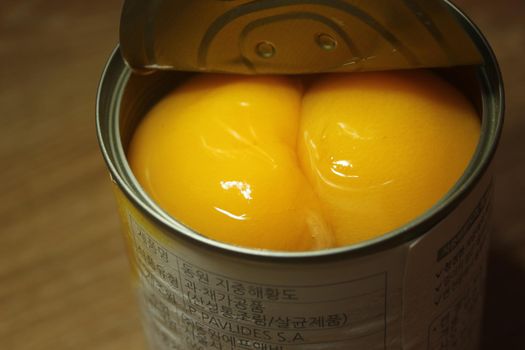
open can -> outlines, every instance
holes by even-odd
[[[226,349],[304,350],[317,349],[416,350],[474,350],[479,348],[488,243],[489,223],[493,194],[491,163],[502,128],[504,103],[502,81],[495,57],[479,30],[458,9],[447,3],[448,8],[475,45],[483,60],[481,64],[448,68],[435,68],[436,72],[462,90],[475,105],[482,120],[482,132],[475,155],[464,174],[447,196],[427,212],[399,229],[372,240],[346,247],[307,252],[277,252],[243,248],[211,240],[182,225],[156,205],[139,186],[127,163],[125,151],[136,126],[152,105],[192,72],[159,71],[144,75],[134,73],[125,62],[119,48],[114,51],[104,71],[97,96],[97,130],[101,149],[109,170],[123,223],[128,250],[143,315],[144,326],[151,349]]]

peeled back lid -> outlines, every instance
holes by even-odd
[[[438,0],[151,0],[126,0],[123,8],[120,33],[121,51],[128,64],[137,71],[170,70],[220,72],[251,74],[290,74],[343,71],[360,71],[454,66],[481,63],[482,59],[472,39],[462,26],[448,1]]]

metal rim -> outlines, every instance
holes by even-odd
[[[338,259],[351,256],[360,256],[394,247],[420,237],[444,218],[468,195],[481,178],[490,164],[500,137],[503,120],[504,104],[504,96],[501,75],[496,59],[488,43],[479,30],[469,19],[454,6],[447,2],[459,21],[474,40],[485,60],[485,64],[477,69],[482,92],[482,130],[478,147],[468,168],[448,194],[428,211],[402,227],[373,239],[348,246],[314,251],[298,252],[272,251],[240,247],[216,241],[201,235],[173,219],[164,212],[143,193],[131,187],[125,172],[117,164],[119,160],[114,158],[115,154],[120,155],[125,168],[127,164],[122,147],[118,128],[119,112],[119,105],[123,89],[131,73],[130,68],[124,65],[118,46],[114,51],[103,72],[97,95],[96,118],[97,134],[101,150],[113,180],[133,204],[143,213],[162,226],[168,233],[200,245],[208,249],[217,250],[227,254],[234,254],[253,259],[274,259],[293,261],[301,261],[313,259]],[[107,138],[117,140],[116,145],[111,145]],[[112,83],[110,77],[114,78]],[[103,123],[109,121],[114,123]]]

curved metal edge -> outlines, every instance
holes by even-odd
[[[494,156],[501,138],[502,131],[504,123],[505,107],[505,92],[501,70],[495,54],[488,41],[481,31],[470,18],[449,0],[442,0],[448,5],[449,9],[468,34],[473,38],[477,38],[477,40],[473,40],[484,59],[483,65],[480,67],[479,78],[485,82],[488,91],[484,91],[483,102],[484,108],[486,104],[486,99],[490,99],[495,102],[492,115],[497,115],[496,126],[491,132],[488,136],[491,140],[491,147],[488,153],[484,155],[486,159],[480,168],[480,176],[486,170]]]
[[[113,52],[103,72],[97,93],[96,120],[97,135],[103,156],[113,179],[124,194],[141,212],[152,219],[167,232],[173,231],[181,238],[205,248],[229,255],[233,254],[246,259],[298,263],[313,260],[317,261],[346,259],[350,257],[357,257],[389,249],[411,241],[423,235],[455,209],[479,181],[489,166],[496,150],[500,138],[503,123],[504,103],[504,93],[501,73],[495,56],[486,39],[468,17],[447,1],[452,10],[469,34],[474,38],[479,50],[485,59],[485,65],[478,68],[478,76],[482,79],[481,83],[483,91],[483,120],[487,119],[489,111],[495,118],[495,129],[485,131],[490,133],[484,137],[487,138],[488,150],[482,154],[483,149],[479,149],[474,157],[479,160],[471,175],[459,181],[446,201],[442,201],[421,216],[404,226],[374,239],[349,246],[315,251],[299,252],[285,252],[260,250],[240,247],[216,241],[205,237],[189,229],[180,229],[180,222],[175,225],[176,221],[167,219],[146,205],[128,185],[115,166],[104,137],[104,126],[103,119],[110,117],[103,115],[102,102],[107,98],[111,99],[111,103],[115,102],[114,88],[116,84],[109,84],[108,76],[119,74],[119,80],[125,75],[131,74],[123,60],[118,46]],[[493,108],[489,108],[492,102],[495,102]]]

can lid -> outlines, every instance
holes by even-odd
[[[120,32],[121,50],[125,60],[135,71],[169,70],[220,72],[250,74],[296,74],[344,71],[360,71],[430,67],[441,67],[482,63],[482,58],[474,43],[450,9],[449,1],[437,0],[377,0],[371,1],[349,0],[160,0],[150,1],[126,0],[123,9]]]

